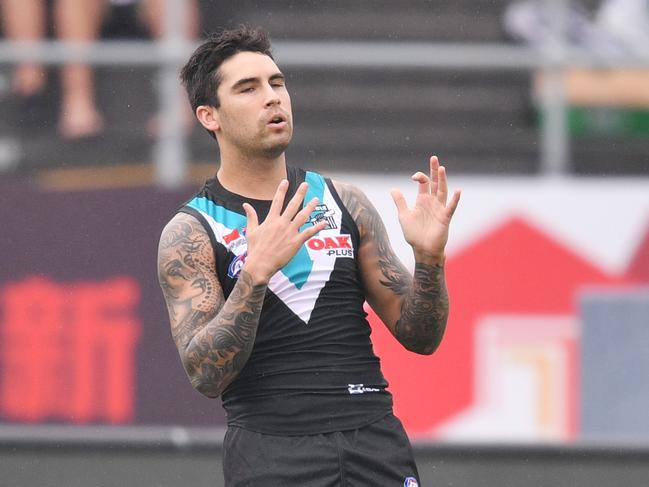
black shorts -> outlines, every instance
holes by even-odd
[[[283,487],[294,486],[317,487],[418,487],[419,478],[410,443],[399,420],[391,414],[373,423],[355,430],[300,436],[279,436],[258,433],[236,427],[229,427],[225,436],[223,466],[226,487]]]

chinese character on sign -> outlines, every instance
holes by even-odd
[[[139,286],[134,279],[122,277],[100,282],[82,282],[71,284],[61,284],[45,278],[34,277],[6,285],[0,291],[0,415],[12,420],[34,422],[50,419],[61,419],[77,423],[100,421],[119,423],[129,421],[134,415],[136,345],[141,331],[141,324],[135,313],[139,300]]]

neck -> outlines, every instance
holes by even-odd
[[[279,157],[270,159],[261,157],[252,158],[244,157],[230,157],[221,150],[221,163],[217,175],[219,181],[227,190],[245,197],[263,200],[268,200],[272,199],[281,180],[287,177],[285,157],[284,152]]]

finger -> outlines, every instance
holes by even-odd
[[[411,176],[411,179],[419,183],[418,190],[419,194],[430,194],[430,183],[429,185],[430,180],[428,176],[421,172],[417,172]]]
[[[309,227],[299,233],[299,238],[302,244],[309,239],[314,236],[320,231],[326,228],[327,222],[323,220],[319,222],[315,225]]]
[[[408,210],[408,206],[405,198],[403,194],[400,190],[394,189],[390,192],[392,197],[397,208],[399,215],[403,212]]]
[[[269,211],[268,216],[279,216],[281,212],[285,198],[288,187],[288,181],[285,179],[283,179],[278,186],[272,201]]]
[[[289,202],[282,216],[286,218],[290,221],[302,207],[302,203],[308,189],[308,183],[305,182],[301,183],[296,192]]]
[[[255,210],[251,205],[247,203],[243,203],[243,208],[246,214],[247,221],[246,226],[248,231],[257,227],[258,225],[258,218]]]
[[[436,195],[438,190],[438,185],[439,181],[438,176],[439,164],[439,160],[437,156],[432,156],[430,159],[431,190],[431,194]]]
[[[459,203],[461,195],[461,190],[456,190],[451,198],[451,200],[447,206],[447,209],[449,218],[451,218],[455,212]]]
[[[440,202],[444,205],[446,205],[448,190],[447,179],[445,170],[445,166],[440,166],[438,170],[438,181],[439,179],[438,186],[437,197]]]
[[[301,226],[310,221],[311,214],[319,202],[318,198],[312,198],[308,203],[302,210],[297,213],[293,219],[292,224],[295,230],[299,229]]]

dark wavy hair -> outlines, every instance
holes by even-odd
[[[193,53],[188,61],[181,70],[180,79],[186,90],[193,112],[199,105],[208,105],[218,108],[220,104],[217,93],[221,80],[219,69],[222,63],[239,52],[257,52],[268,56],[273,59],[269,35],[262,29],[242,25],[234,29],[224,30],[211,34]],[[215,138],[215,134],[208,130],[211,136]]]

